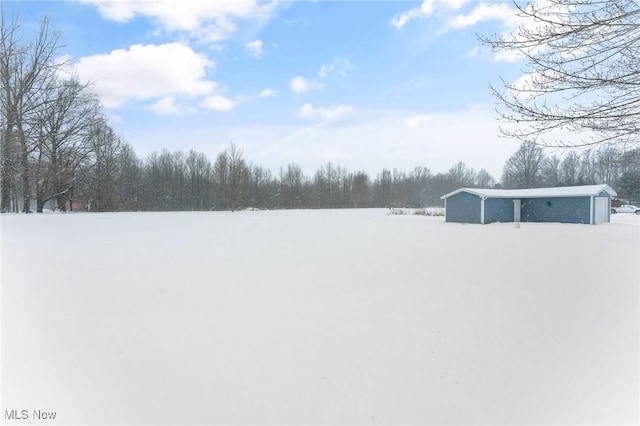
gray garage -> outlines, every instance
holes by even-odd
[[[462,188],[442,196],[445,201],[445,216],[447,222],[470,223],[486,224],[496,222],[550,222],[596,224],[610,221],[611,199],[617,193],[608,185],[586,185],[582,186],[525,189],[492,189]]]

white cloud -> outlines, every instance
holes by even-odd
[[[412,116],[404,120],[404,122],[405,126],[410,129],[415,129],[421,126],[424,122],[428,121],[428,117],[424,116]]]
[[[270,88],[266,88],[260,92],[259,97],[264,98],[272,97],[276,95],[277,95],[278,91],[275,90]]]
[[[208,47],[208,49],[217,53],[221,53],[227,50],[227,45],[223,44],[210,44]]]
[[[157,114],[162,116],[175,115],[182,115],[193,111],[193,109],[177,104],[175,96],[167,96],[154,103],[150,108],[153,112]]]
[[[394,17],[391,21],[391,25],[397,29],[401,29],[411,20],[422,16],[426,16],[421,13],[419,8],[415,8],[406,11],[401,14]]]
[[[544,25],[544,23],[527,21],[520,16],[510,2],[500,2],[480,1],[470,5],[463,14],[460,10],[471,1],[469,0],[424,0],[420,6],[406,11],[394,17],[390,24],[399,30],[412,20],[437,16],[440,22],[440,27],[436,34],[436,38],[452,30],[460,30],[471,27],[483,22],[492,20],[500,22],[503,27],[502,36],[508,39],[512,38],[512,34],[520,25],[527,30],[535,30]],[[501,50],[495,53],[495,59],[513,62],[523,57],[517,50]],[[544,9],[555,7],[547,0],[534,0],[535,5]],[[481,50],[476,47],[467,52],[467,56],[476,57]],[[533,7],[529,3],[528,8]],[[567,15],[562,13],[558,15]]]
[[[509,50],[507,51],[499,51],[495,53],[494,58],[498,61],[515,62],[521,59],[522,59],[522,55],[519,51],[515,50]]]
[[[502,22],[507,27],[512,28],[517,26],[518,20],[515,9],[508,4],[504,3],[493,3],[489,4],[485,3],[481,3],[468,14],[461,14],[455,17],[450,24],[453,29],[461,29],[469,27],[481,22],[491,20],[497,20]]]
[[[425,18],[431,16],[439,9],[458,10],[469,0],[424,0],[420,6],[415,8],[410,9],[392,18],[391,25],[398,29],[402,29],[410,20]]]
[[[213,95],[206,98],[198,104],[202,107],[213,110],[223,112],[227,112],[234,108],[239,102],[238,100],[232,100],[221,95]]]
[[[322,118],[327,120],[331,120],[349,114],[353,111],[353,107],[344,105],[340,105],[328,107],[322,107],[314,108],[312,104],[306,104],[301,107],[299,112],[299,116],[305,118]]]
[[[280,2],[264,2],[257,0],[217,0],[213,1],[191,0],[116,1],[110,0],[79,0],[82,2],[96,6],[103,18],[119,22],[127,22],[139,16],[149,18],[160,28],[169,32],[189,32],[194,37],[212,42],[227,39],[236,31],[235,20],[251,20],[264,22],[272,17]]]
[[[321,67],[318,72],[318,76],[321,78],[325,78],[330,72],[334,70],[335,66],[332,64],[328,64],[321,66]]]
[[[319,89],[323,87],[322,84],[314,80],[309,80],[302,76],[297,76],[292,78],[289,85],[291,91],[295,92],[293,93],[303,94],[313,89]]]
[[[516,9],[506,2],[478,2],[465,13],[459,12],[470,0],[424,0],[420,6],[406,11],[394,17],[390,24],[399,30],[412,20],[437,16],[442,24],[436,36],[441,36],[449,31],[465,29],[486,21],[492,20],[501,22],[505,30],[503,35],[509,38],[511,32],[515,30],[524,20],[518,16]],[[497,60],[515,61],[521,57],[515,51],[499,51],[494,55]],[[480,52],[477,47],[467,52],[468,56],[475,56]],[[547,0],[536,0],[537,4],[549,2]]]
[[[467,52],[467,56],[472,57],[477,57],[480,51],[480,47],[479,46],[475,46],[475,47]]]
[[[345,76],[346,74],[354,69],[354,67],[349,60],[342,58],[335,57],[330,63],[321,66],[318,72],[318,75],[321,79],[326,77],[330,74],[334,72],[341,76]]]
[[[206,70],[214,65],[213,61],[180,43],[170,43],[161,45],[134,45],[127,49],[118,49],[109,53],[83,57],[75,64],[78,75],[84,81],[93,82],[92,88],[99,96],[106,107],[116,108],[131,100],[148,100],[177,95],[188,96],[202,96],[212,93],[216,87],[216,82],[206,80]]]
[[[347,59],[335,57],[330,63],[322,65],[319,69],[317,74],[319,79],[326,79],[331,73],[336,73],[341,76],[345,76],[350,71],[354,69],[354,67]],[[311,90],[323,89],[324,85],[316,79],[309,79],[300,75],[291,79],[289,85],[290,90],[295,93],[303,94]]]
[[[257,57],[261,57],[263,54],[263,43],[260,39],[246,43],[245,48],[249,51],[252,56]]]
[[[309,84],[308,80],[301,76],[296,76],[290,81],[290,85],[289,85],[291,90],[296,93],[304,93],[308,91],[309,89]]]
[[[204,24],[190,31],[190,34],[193,38],[210,43],[216,44],[229,38],[236,31],[237,27],[235,23],[225,18],[218,18],[214,23]]]

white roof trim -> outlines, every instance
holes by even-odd
[[[569,197],[595,196],[604,191],[613,196],[618,195],[613,188],[605,184],[601,185],[591,185],[562,187],[523,189],[492,189],[470,188],[461,188],[442,196],[441,199],[445,199],[461,192],[465,192],[482,197],[493,198],[538,198]]]

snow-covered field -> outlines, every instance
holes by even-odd
[[[265,211],[255,212],[5,215],[0,218],[2,249],[2,423],[24,425],[33,422],[33,409],[56,413],[56,418],[38,424],[628,424],[639,422],[639,346],[640,216],[615,214],[610,225],[521,224],[465,225],[445,223],[443,217],[389,216],[385,210],[343,210],[339,211]],[[8,420],[6,410],[28,410],[29,420]]]

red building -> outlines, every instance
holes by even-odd
[[[65,206],[65,211],[84,211],[86,210],[85,206],[83,202],[74,200],[75,201],[66,201]]]

